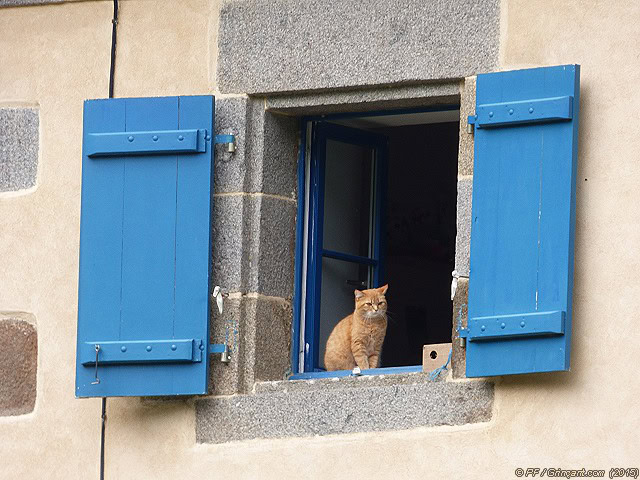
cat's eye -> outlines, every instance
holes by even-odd
[[[372,306],[372,303],[371,302],[367,302],[363,305],[368,306]]]
[[[382,302],[378,302],[378,305],[383,305],[387,303],[384,301],[380,301]]]

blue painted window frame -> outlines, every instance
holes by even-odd
[[[316,280],[321,274],[321,269],[316,269],[311,257],[322,258],[322,253],[331,255],[332,252],[322,251],[321,245],[311,245],[314,236],[321,238],[322,231],[313,230],[312,221],[318,222],[322,220],[321,212],[315,212],[314,208],[319,206],[318,200],[324,189],[324,181],[314,184],[314,178],[322,181],[318,156],[316,131],[320,125],[327,126],[329,121],[349,118],[381,116],[453,110],[457,110],[461,107],[456,104],[409,109],[366,112],[355,112],[327,115],[302,117],[300,121],[301,136],[298,159],[298,207],[297,211],[293,306],[294,319],[292,327],[291,368],[290,380],[343,377],[352,375],[352,371],[348,370],[327,372],[317,369],[317,349],[314,343],[318,337],[319,298],[320,282]],[[383,204],[381,183],[387,174],[386,144],[384,156],[377,166],[376,187],[376,238],[381,239],[382,223],[382,208]],[[304,371],[300,371],[300,336],[302,303],[309,305],[310,291],[314,297],[312,316],[305,319],[305,342],[310,344],[310,352],[303,359]],[[422,371],[422,365],[414,366],[388,367],[363,370],[362,375],[401,374]],[[302,298],[304,240],[305,228],[308,234],[307,277],[313,276],[312,282],[307,278],[307,298]],[[373,243],[378,252],[373,252],[379,266],[376,270],[374,281],[376,285],[384,279],[383,262],[380,256],[382,252],[380,241]],[[306,191],[307,171],[307,155],[311,152],[310,167],[309,192]],[[309,225],[305,225],[305,199],[309,193]],[[338,139],[351,143],[358,141],[358,134]],[[371,145],[360,138],[361,145]],[[311,131],[311,141],[309,146],[309,127]],[[333,124],[340,129],[349,129]]]

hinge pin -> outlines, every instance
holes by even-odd
[[[220,361],[223,363],[228,364],[230,361],[230,357],[228,348],[226,344],[225,345],[224,351],[221,354]]]
[[[235,135],[229,134],[218,134],[220,135],[215,135],[214,144],[227,144],[227,151],[230,153],[234,153],[236,149],[235,142],[236,138]]]

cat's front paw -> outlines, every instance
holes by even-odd
[[[352,371],[352,375],[357,376],[358,376],[362,375],[360,367],[356,366]]]

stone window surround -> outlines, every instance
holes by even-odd
[[[216,201],[237,197],[235,206],[244,212],[259,211],[255,218],[239,221],[247,228],[236,230],[241,237],[255,237],[247,242],[244,238],[241,249],[255,247],[255,256],[241,260],[242,284],[230,289],[224,316],[213,315],[213,341],[231,341],[232,361],[230,365],[222,365],[216,357],[212,358],[212,395],[196,401],[196,426],[198,443],[216,443],[249,439],[406,429],[424,426],[453,425],[490,421],[493,407],[493,382],[485,380],[464,380],[464,351],[457,346],[457,312],[465,301],[467,282],[461,279],[454,304],[454,318],[452,376],[432,383],[423,373],[352,377],[317,380],[286,380],[290,370],[293,281],[293,259],[283,259],[281,248],[288,244],[293,252],[295,233],[297,167],[300,118],[310,115],[402,109],[459,103],[461,107],[458,202],[465,207],[458,214],[458,228],[463,236],[470,231],[460,224],[468,221],[473,152],[473,136],[466,133],[466,115],[472,113],[475,100],[475,77],[462,80],[407,86],[286,95],[229,97],[221,96],[216,99],[216,133],[235,133],[238,137],[238,151],[243,158],[234,159],[222,151],[216,152]],[[245,193],[234,195],[223,190],[233,189],[226,184],[224,168],[243,159],[248,166],[257,151],[261,165],[255,171],[259,181],[244,178]],[[216,240],[226,235],[214,212],[214,282],[225,286],[225,268],[216,267]],[[463,275],[468,267],[468,242],[457,240],[456,265]],[[371,402],[371,412],[364,414],[353,408],[364,398]],[[286,224],[285,230],[272,229],[267,218],[277,210],[275,225]],[[295,174],[282,172],[270,180],[268,169],[280,170],[284,165]],[[231,125],[243,118],[247,120],[245,127]],[[269,263],[268,256],[276,256],[277,261]],[[268,236],[278,230],[277,240]],[[274,270],[279,270],[280,277],[273,277]],[[467,324],[463,310],[462,323]]]

